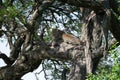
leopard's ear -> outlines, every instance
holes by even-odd
[[[58,40],[59,38],[61,41],[62,37],[62,36],[65,32],[61,30],[57,29],[52,28],[54,29],[52,29],[52,34],[54,38],[54,39]]]

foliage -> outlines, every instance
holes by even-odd
[[[111,48],[110,53],[111,53],[109,57],[113,60],[113,64],[107,65],[106,69],[105,67],[103,68],[99,66],[99,69],[96,73],[96,75],[92,74],[91,73],[88,77],[88,80],[120,80],[120,73],[119,75],[120,71],[120,47],[116,48],[116,47],[114,44]]]

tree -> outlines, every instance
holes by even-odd
[[[104,0],[100,1],[88,0],[41,0],[33,0],[27,1],[19,0],[0,0],[0,10],[1,8],[0,15],[0,28],[0,36],[6,36],[7,39],[10,47],[11,53],[10,51],[10,56],[8,57],[3,53],[1,51],[0,57],[4,60],[7,65],[8,66],[1,67],[0,70],[0,79],[3,80],[20,80],[22,76],[29,72],[30,72],[37,68],[41,64],[46,60],[44,59],[55,61],[59,63],[59,61],[65,62],[69,61],[71,65],[69,70],[67,69],[63,69],[62,74],[62,80],[85,80],[86,76],[91,73],[95,73],[98,64],[103,55],[106,55],[107,51],[112,43],[111,42],[110,44],[111,40],[108,40],[108,31],[110,31],[118,42],[120,41],[120,36],[119,38],[120,31],[119,27],[120,27],[119,21],[117,17],[120,14],[118,10],[119,6],[119,2],[116,1],[118,0]],[[60,25],[65,28],[67,32],[78,31],[80,36],[81,34],[80,40],[80,44],[76,46],[76,45],[70,43],[63,40],[59,41],[51,38],[51,28],[54,24],[58,26],[55,28],[60,28]],[[69,72],[68,77],[66,77],[67,72]],[[103,35],[105,39],[105,40],[102,39]],[[53,49],[51,46],[54,45]]]

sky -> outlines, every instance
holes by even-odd
[[[4,38],[0,38],[0,52],[4,53],[8,56],[9,56],[9,52],[10,52],[9,46],[6,39]],[[22,79],[25,80],[37,80],[35,76],[36,71],[37,72],[40,72],[42,70],[42,66],[40,65],[38,69],[37,68],[34,72],[30,72],[23,76]],[[41,73],[38,75],[36,76],[40,79],[38,80],[45,80],[43,71],[42,73]],[[0,59],[0,67],[3,66],[5,66],[6,65],[2,59]]]

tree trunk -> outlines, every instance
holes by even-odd
[[[74,50],[72,54],[73,54],[73,59],[71,60],[72,62],[72,66],[70,67],[70,71],[69,76],[67,80],[85,80],[86,71],[85,64],[85,59],[84,50],[83,49],[85,48],[79,50],[79,49]]]
[[[78,58],[74,57],[75,62],[74,60],[71,70],[70,76],[72,76],[67,80],[85,80],[85,79],[87,75],[87,74],[94,73],[96,70],[98,64],[100,60],[103,56],[104,49],[102,43],[102,37],[103,35],[102,30],[101,26],[102,28],[101,20],[104,20],[104,16],[103,18],[104,15],[98,14],[98,15],[93,11],[89,9],[84,9],[83,21],[82,32],[83,33],[81,39],[84,43],[85,41],[85,46],[83,51],[84,57],[84,59],[77,57]],[[95,55],[99,54],[101,55],[97,56]]]

